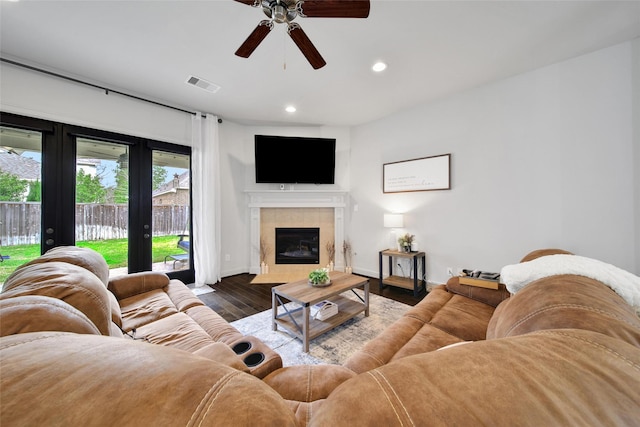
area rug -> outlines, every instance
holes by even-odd
[[[306,278],[306,274],[294,273],[268,273],[266,274],[261,274],[257,275],[251,280],[250,284],[280,284],[287,283],[300,280]]]
[[[290,366],[304,364],[342,364],[348,357],[381,332],[388,326],[403,315],[411,306],[370,293],[370,314],[367,318],[362,313],[334,329],[310,341],[309,353],[303,353],[302,348],[302,342],[279,327],[277,331],[272,331],[272,313],[270,309],[243,319],[230,323],[245,335],[252,335],[258,337],[267,345],[282,356],[284,366]],[[351,293],[344,293],[344,297],[357,298]]]

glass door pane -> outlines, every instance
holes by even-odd
[[[111,275],[127,274],[128,270],[129,187],[129,146],[121,144],[83,138],[78,138],[76,148],[76,198],[75,221],[75,240],[77,246],[92,248],[103,255],[109,266]]]
[[[190,228],[190,156],[158,150],[153,150],[152,179],[152,197],[153,233],[152,248],[153,270],[167,272],[189,269],[191,263]]]
[[[0,126],[0,289],[4,281],[16,267],[40,255],[41,245],[41,190],[42,162],[42,133],[10,127]]]

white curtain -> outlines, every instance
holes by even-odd
[[[192,166],[193,232],[192,238],[196,286],[202,286],[220,281],[221,248],[220,233],[220,184],[219,161],[218,119],[215,115],[208,114],[203,118],[202,114],[196,113],[192,119]]]

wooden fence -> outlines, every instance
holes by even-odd
[[[75,235],[76,241],[127,238],[128,220],[128,206],[124,204],[77,204],[75,216]],[[0,245],[9,246],[25,244],[36,244],[40,242],[40,228],[41,206],[39,202],[0,202]],[[152,228],[154,236],[188,234],[189,206],[165,205],[154,205],[152,211]]]

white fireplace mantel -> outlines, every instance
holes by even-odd
[[[334,241],[339,245],[344,239],[344,217],[348,193],[343,191],[251,191],[247,192],[248,196],[248,206],[250,213],[250,245],[251,249],[250,262],[250,274],[260,274],[260,212],[261,208],[324,208],[329,207],[334,208]],[[340,262],[336,258],[336,263]]]

